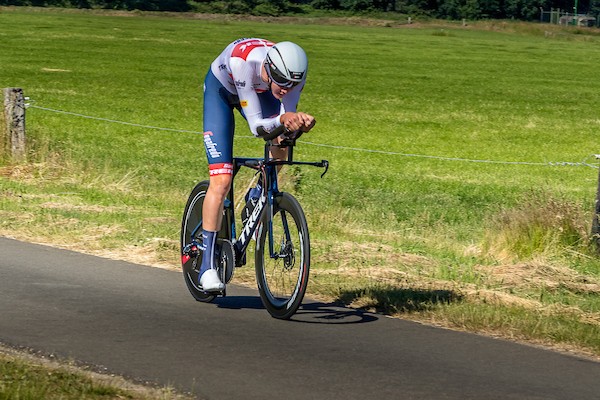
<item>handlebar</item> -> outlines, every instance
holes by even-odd
[[[281,135],[284,135],[284,139],[294,141],[298,139],[303,133],[303,132],[299,130],[295,131],[291,131],[287,130],[283,124],[269,132],[267,132],[261,125],[257,129],[258,138],[259,137],[263,138],[266,142],[274,139]]]
[[[277,137],[282,136],[283,140],[276,146],[281,147],[289,147],[287,160],[271,160],[267,162],[267,164],[276,165],[306,165],[324,168],[321,178],[326,174],[329,168],[329,163],[326,159],[319,162],[309,162],[293,161],[293,148],[297,139],[304,133],[300,130],[294,131],[290,131],[285,128],[286,127],[282,125],[268,132],[261,125],[257,129],[258,137],[262,138],[266,141],[265,150],[265,160],[268,160],[269,156],[269,148],[272,144],[271,141]],[[256,168],[263,164],[263,160],[253,159],[248,160],[244,160],[243,165],[252,168]]]
[[[266,131],[263,126],[258,126],[257,131],[258,137],[262,138],[266,141],[275,139],[277,137],[282,134],[286,131],[286,129],[284,125],[282,125],[278,127],[269,132]]]

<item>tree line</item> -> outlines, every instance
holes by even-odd
[[[573,13],[576,0],[0,0],[0,5],[113,9],[129,10],[158,11],[246,14],[273,16],[299,14],[309,14],[318,10],[350,12],[356,14],[379,12],[457,20],[464,19],[474,20],[481,19],[513,19],[529,21],[539,20],[541,10],[560,9]],[[579,1],[577,12],[581,14],[587,14],[597,17],[600,12],[600,0]]]

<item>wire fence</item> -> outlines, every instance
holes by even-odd
[[[551,8],[550,11],[541,10],[540,15],[540,22],[559,25],[569,25],[583,27],[590,27],[599,26],[600,20],[593,16],[586,14],[581,14],[574,12],[572,13],[565,10]]]
[[[598,169],[599,167],[590,163],[589,160],[600,158],[600,155],[593,154],[588,156],[580,162],[564,161],[536,162],[524,161],[508,161],[464,158],[396,152],[352,147],[329,144],[318,143],[302,140],[297,142],[307,145],[338,150],[395,156],[431,159],[445,161],[477,163],[511,165],[540,166],[559,166],[582,167],[588,167]],[[187,133],[202,134],[203,132],[171,128],[153,126],[122,121],[106,118],[91,116],[73,112],[28,104],[26,108],[31,108],[39,110],[83,118],[105,122],[147,129],[157,130],[181,133]],[[246,139],[251,137],[242,137]]]

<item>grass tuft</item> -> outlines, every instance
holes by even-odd
[[[49,370],[43,367],[29,364],[17,359],[0,359],[0,400],[18,400],[61,399],[67,400],[72,399],[133,399],[133,396],[120,389],[104,384],[95,382],[91,379],[62,370]]]
[[[489,255],[501,260],[527,260],[539,256],[555,257],[563,254],[566,249],[586,254],[590,252],[590,228],[591,218],[580,205],[568,200],[558,198],[549,193],[541,192],[531,192],[523,201],[512,208],[503,210],[491,220],[490,229],[486,231],[484,239],[484,248]]]
[[[190,400],[188,396],[178,393],[169,387],[163,388],[154,388],[142,386],[129,382],[118,376],[101,375],[76,366],[71,363],[59,362],[52,358],[41,358],[22,352],[0,346],[0,400],[78,400],[82,399],[91,400],[113,400],[117,399],[142,400]]]

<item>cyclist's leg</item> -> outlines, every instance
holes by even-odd
[[[220,280],[215,269],[216,256],[215,258],[216,237],[221,225],[223,204],[233,179],[232,151],[234,126],[233,108],[230,103],[230,95],[209,70],[205,81],[204,98],[204,143],[210,171],[210,184],[203,205],[203,242],[202,246],[203,257],[199,275],[200,284],[206,291],[219,291],[224,289],[224,285]]]
[[[282,147],[272,146],[271,145],[270,150],[271,157],[277,160],[285,160],[287,157],[288,152],[288,148],[286,147]],[[276,145],[277,144],[281,141],[280,137],[273,139],[273,143]],[[279,171],[280,170],[282,166],[278,166],[277,170]]]

